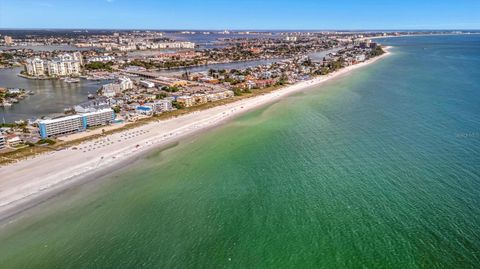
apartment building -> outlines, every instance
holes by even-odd
[[[73,75],[76,76],[80,75],[81,71],[81,63],[79,59],[70,54],[65,54],[58,57],[54,59],[47,62],[48,75],[53,77],[60,76],[69,76]]]
[[[88,128],[98,126],[107,125],[113,122],[115,118],[115,112],[109,108],[82,114],[63,117],[55,119],[45,120],[39,121],[39,129],[41,138],[44,139],[50,137],[55,137],[84,131]]]
[[[151,104],[155,111],[156,112],[160,113],[163,112],[170,111],[173,109],[172,102],[171,100],[161,99],[163,100],[157,100],[155,101]]]
[[[81,115],[74,115],[70,116],[48,120],[43,120],[39,122],[39,129],[41,138],[44,139],[50,137],[60,136],[74,133],[79,132],[85,130],[84,124]]]
[[[115,97],[117,94],[121,94],[123,91],[131,89],[134,87],[133,81],[130,78],[126,77],[120,77],[117,82],[106,84],[102,86],[102,95],[106,97]]]
[[[177,103],[184,107],[190,107],[194,105],[195,103],[195,99],[191,96],[180,96],[176,98]]]
[[[83,114],[82,116],[83,124],[84,122],[84,127],[88,128],[98,126],[108,125],[108,124],[112,123],[115,118],[115,115],[113,110],[109,108],[108,109],[104,109],[93,112]]]
[[[4,37],[4,41],[7,46],[11,45],[13,44],[13,40],[11,36],[9,36],[5,35]]]
[[[45,61],[37,57],[32,59],[27,59],[26,64],[26,71],[28,75],[33,76],[45,76],[46,74]]]
[[[49,60],[43,60],[37,57],[35,58],[26,60],[26,71],[28,75],[37,77],[40,76],[49,76],[53,77],[66,76],[77,76],[81,74],[81,66],[83,62],[81,53],[77,52],[71,54],[67,54],[59,55],[57,58]]]

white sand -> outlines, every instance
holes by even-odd
[[[181,137],[206,129],[247,111],[278,100],[288,95],[322,83],[374,62],[386,56],[388,52],[381,56],[363,63],[348,67],[327,76],[323,76],[295,84],[264,95],[242,100],[232,103],[158,122],[153,122],[149,124],[87,142],[78,145],[76,150],[72,148],[40,155],[26,160],[0,167],[0,220],[21,210],[21,205],[25,208],[25,204],[46,195],[51,195],[53,190],[63,188],[86,177],[95,178],[96,176],[92,172],[103,171],[114,165],[130,160],[150,149],[157,148],[176,141]]]

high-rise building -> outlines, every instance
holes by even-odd
[[[26,60],[26,71],[28,75],[33,76],[45,76],[46,74],[45,62],[41,59],[37,57],[35,58]]]
[[[29,59],[26,62],[26,70],[28,75],[33,76],[43,76],[47,75],[52,77],[71,76],[77,76],[81,74],[81,66],[82,58],[81,54],[74,53],[73,55],[67,54],[60,55],[56,58],[51,60],[45,61],[39,58]]]
[[[297,40],[297,36],[286,36],[285,39],[286,41],[291,42],[296,42]]]
[[[82,52],[76,51],[78,52],[74,52],[73,55],[73,59],[77,61],[79,61],[79,62],[82,67],[84,63],[83,61],[83,57],[81,53]]]
[[[40,136],[44,139],[50,137],[60,136],[83,131],[90,127],[100,126],[105,125],[112,123],[115,118],[115,112],[110,108],[106,109],[103,109],[92,112],[53,119],[49,120],[43,120],[39,121],[39,126]]]
[[[134,85],[132,80],[130,78],[126,77],[121,77],[119,78],[120,90],[123,91],[128,90],[133,88]]]
[[[54,76],[52,77],[61,76],[67,76],[74,75],[78,76],[81,72],[81,68],[80,61],[69,54],[64,54],[62,55],[61,55],[57,58],[50,61],[48,61],[47,67],[49,76]]]
[[[13,44],[13,40],[11,36],[9,36],[5,35],[4,37],[4,41],[6,45],[11,45]]]
[[[121,94],[123,91],[128,90],[133,88],[133,83],[131,79],[127,77],[120,77],[117,82],[106,84],[102,86],[102,95],[106,97],[113,97],[118,94]]]

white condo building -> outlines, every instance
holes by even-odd
[[[69,76],[76,76],[80,75],[81,71],[81,66],[83,62],[81,53],[77,52],[71,54],[66,54],[60,55],[56,58],[51,60],[46,61],[39,58],[29,59],[26,62],[26,70],[28,75],[33,76],[45,76],[47,75],[52,77]]]
[[[26,64],[26,71],[28,75],[33,76],[45,76],[46,74],[45,61],[37,57],[32,59],[27,59]]]
[[[11,36],[9,36],[5,35],[4,37],[4,41],[7,46],[11,45],[13,44],[13,40]]]
[[[70,134],[83,131],[90,127],[106,125],[112,123],[115,118],[115,112],[110,108],[104,109],[93,112],[63,117],[55,119],[45,120],[39,121],[39,128],[42,139]]]
[[[44,139],[50,137],[65,135],[82,131],[85,129],[83,124],[82,117],[78,115],[74,115],[55,119],[47,120],[43,120],[39,122],[40,136]]]
[[[134,86],[133,82],[130,78],[126,77],[121,77],[119,78],[120,90],[123,91],[128,90],[133,88]]]
[[[118,83],[110,83],[102,86],[102,94],[103,96],[111,98],[116,96],[116,95],[121,93],[120,84]]]
[[[193,49],[195,48],[195,44],[196,43],[184,41],[186,42],[173,42],[157,43],[159,49]]]
[[[160,100],[156,100],[151,104],[150,104],[153,108],[155,112],[160,112],[158,113],[170,111],[173,109],[172,100],[162,99]]]
[[[132,89],[134,85],[132,80],[130,78],[126,77],[119,77],[118,82],[106,84],[102,86],[102,95],[106,97],[115,97],[116,95],[121,93],[126,90]]]
[[[64,54],[55,59],[48,61],[47,66],[49,76],[61,76],[80,75],[81,71],[81,65],[80,60],[77,59],[73,56],[69,54]]]

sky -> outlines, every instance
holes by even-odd
[[[187,0],[0,0],[0,28],[57,28],[80,29],[178,29],[239,30],[324,30],[339,29],[343,30],[378,29],[480,29],[480,0],[327,0],[205,0],[201,1]]]

